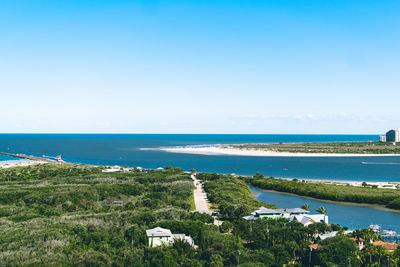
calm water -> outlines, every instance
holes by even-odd
[[[13,157],[5,155],[0,154],[0,161],[7,161],[14,160],[18,160],[18,158]]]
[[[268,192],[262,191],[253,187],[250,187],[251,190],[258,193],[257,198],[258,200],[279,206],[281,208],[289,208],[300,207],[305,203],[309,204],[310,208],[310,211],[316,213],[315,211],[318,207],[323,206],[327,209],[327,213],[330,223],[336,223],[342,226],[346,226],[350,229],[365,228],[372,224],[378,224],[382,226],[382,229],[392,229],[399,233],[400,233],[400,212],[394,212],[367,207],[365,207],[327,202],[320,200],[309,199],[303,197],[277,193],[273,192]]]
[[[246,156],[202,155],[180,154],[156,150],[141,150],[141,148],[150,148],[164,146],[174,146],[216,144],[299,142],[365,141],[378,139],[378,136],[370,135],[165,135],[139,134],[135,135],[105,134],[0,134],[0,151],[14,153],[21,153],[39,156],[45,155],[50,156],[62,155],[64,160],[71,162],[107,165],[116,165],[140,166],[148,168],[155,168],[169,165],[181,167],[187,170],[194,168],[199,171],[209,172],[232,173],[243,175],[252,175],[258,171],[264,174],[278,177],[373,181],[395,181],[400,182],[400,157],[368,157],[318,158],[252,157]],[[335,204],[275,193],[263,193],[258,196],[260,200],[282,207],[297,207],[307,202],[314,210],[322,205],[328,209],[328,213],[331,222],[352,227],[366,227],[373,223],[382,225],[386,229],[390,228],[400,232],[400,214],[371,208]],[[7,156],[0,155],[0,160],[7,160],[14,159]]]
[[[45,155],[54,156],[61,154],[64,160],[71,162],[107,165],[116,165],[141,166],[147,168],[155,168],[169,165],[181,167],[187,170],[194,168],[199,171],[209,172],[232,173],[243,175],[252,175],[258,171],[266,175],[289,178],[327,179],[369,181],[395,181],[400,182],[400,157],[364,157],[320,158],[309,157],[301,158],[269,157],[262,157],[211,155],[201,155],[181,154],[155,150],[140,150],[140,148],[149,148],[163,146],[175,146],[213,144],[266,143],[289,142],[320,142],[343,141],[360,141],[377,140],[379,136],[371,135],[187,135],[167,134],[163,135],[147,134],[134,134],[130,135],[112,134],[0,134],[0,151],[15,153],[21,153],[39,156]]]

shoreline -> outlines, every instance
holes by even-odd
[[[394,187],[400,184],[400,182],[386,181],[367,181],[347,180],[343,180],[321,179],[306,178],[286,177],[274,177],[272,178],[280,180],[278,179],[289,181],[298,180],[300,183],[304,181],[306,183],[319,183],[337,185],[348,186],[346,185],[357,187],[362,187],[362,183],[365,182],[367,183],[369,187],[370,187],[377,184],[378,188],[385,189],[393,189],[400,190],[392,187]],[[238,175],[234,174],[237,176],[246,177],[254,177],[251,175]],[[265,178],[269,178],[268,174]],[[228,175],[230,174],[225,174]]]
[[[251,188],[255,189],[262,192],[266,192],[279,194],[298,197],[313,200],[330,203],[336,204],[340,204],[350,206],[354,206],[371,208],[381,210],[393,212],[398,213],[400,213],[400,210],[392,209],[388,208],[384,205],[374,204],[363,203],[359,203],[343,201],[337,201],[321,199],[312,197],[295,194],[294,193],[282,192],[274,190],[269,190],[263,189],[253,186],[247,184],[247,185],[251,191],[251,196],[255,198],[259,201],[261,201],[256,197],[262,193],[255,191],[254,192]]]
[[[217,145],[211,146],[196,146],[174,147],[160,147],[155,149],[173,153],[197,154],[206,155],[220,155],[243,156],[251,156],[274,157],[400,157],[400,154],[363,154],[329,153],[300,153],[284,152],[268,151],[246,150],[237,149],[222,147]]]
[[[356,181],[348,180],[350,181],[342,180],[330,180],[312,179],[287,178],[274,177],[277,179],[281,179],[291,181],[294,179],[297,179],[299,182],[304,181],[307,183],[320,183],[336,185],[342,186],[346,186],[348,185],[356,187],[362,187],[363,182],[367,182],[368,186],[369,187],[376,185],[378,188],[385,189],[392,189],[397,190],[399,189],[395,187],[400,184],[400,182],[393,182],[373,181]]]
[[[3,169],[15,167],[22,167],[35,165],[40,164],[45,164],[50,162],[36,160],[22,159],[13,160],[1,161],[0,162],[0,169]]]

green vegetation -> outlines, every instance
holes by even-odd
[[[254,177],[240,177],[248,184],[263,189],[289,193],[321,199],[327,200],[348,202],[357,203],[375,204],[384,205],[389,208],[396,209],[400,209],[400,190],[369,187],[360,187],[329,184],[325,183],[292,181],[283,179],[276,179],[272,177],[266,178],[259,178],[255,175]]]
[[[230,203],[229,211],[222,210],[222,215],[226,220],[220,227],[221,232],[230,233],[244,242],[239,261],[245,266],[296,266],[393,266],[397,266],[400,259],[400,248],[392,254],[381,247],[372,246],[368,243],[366,250],[359,251],[356,242],[343,234],[344,230],[339,225],[318,223],[305,227],[296,221],[290,222],[285,219],[260,219],[252,221],[246,221],[235,216],[235,212],[240,206],[251,210],[258,204],[273,208],[265,203],[256,203],[249,199],[249,193],[240,178],[229,175],[213,174],[197,174],[204,182],[204,187],[208,195],[213,195],[213,203]],[[355,231],[353,235],[356,239],[361,238],[368,240],[372,238],[376,240],[382,238],[375,235],[371,229]],[[318,235],[331,231],[339,231],[338,236],[319,241]],[[310,252],[309,244],[317,242],[320,248],[316,251]],[[255,175],[261,180],[262,174]],[[327,211],[322,206],[321,212]],[[252,262],[247,265],[245,261]]]
[[[305,227],[296,221],[263,219],[246,221],[240,217],[261,206],[274,207],[251,198],[248,186],[239,178],[228,175],[208,174],[198,174],[211,201],[218,206],[224,221],[220,227],[213,224],[213,218],[209,215],[189,211],[192,207],[193,180],[182,169],[169,167],[164,171],[121,173],[101,173],[102,168],[79,165],[66,165],[46,164],[29,167],[20,167],[0,170],[0,265],[5,266],[202,266],[280,266],[284,265],[309,266],[346,266],[349,257],[353,266],[361,266],[398,261],[400,252],[390,253],[381,249],[372,248],[363,253],[354,249],[355,243],[346,237],[340,237],[321,242],[321,250],[310,256],[309,245],[318,241],[317,234],[342,229],[337,225],[316,224]],[[179,241],[168,247],[149,248],[145,230],[158,226],[170,229],[174,233],[182,233],[191,236],[198,247],[196,250],[186,243]]]
[[[157,226],[167,226],[179,233],[191,234],[197,244],[207,244],[207,248],[212,249],[215,243],[226,243],[228,249],[231,242],[235,247],[237,243],[232,237],[220,234],[218,228],[203,224],[213,222],[209,215],[188,212],[190,208],[193,185],[191,178],[180,169],[171,169],[162,172],[140,173],[101,173],[101,168],[85,166],[67,166],[51,164],[28,167],[20,167],[0,170],[0,265],[63,266],[63,265],[120,266],[128,265],[139,266],[183,265],[190,260],[186,255],[193,255],[192,259],[201,263],[207,263],[210,257],[201,253],[195,257],[193,249],[187,248],[185,244],[175,244],[178,248],[153,249],[147,247],[145,230]],[[115,200],[123,201],[122,205],[113,204]]]
[[[273,208],[277,208],[276,206],[266,203],[261,203],[250,196],[251,191],[243,181],[237,177],[229,175],[224,175],[213,173],[200,173],[196,175],[199,180],[203,181],[204,189],[207,192],[208,200],[218,206],[221,216],[225,219],[237,219],[247,215],[254,210],[258,208],[262,204],[266,207]]]
[[[226,148],[230,148],[246,150],[268,151],[279,152],[302,153],[323,153],[346,154],[400,154],[400,146],[394,145],[390,143],[370,142],[334,142],[332,143],[291,143],[269,144],[257,144],[235,145],[223,146]]]

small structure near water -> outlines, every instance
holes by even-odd
[[[110,167],[106,169],[102,170],[102,172],[107,173],[115,172],[119,172],[121,171],[121,167],[117,165]]]

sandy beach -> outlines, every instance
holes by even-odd
[[[400,156],[399,154],[350,154],[328,153],[297,153],[285,152],[265,151],[251,150],[228,148],[216,145],[214,146],[196,146],[174,147],[161,147],[158,149],[165,151],[177,153],[197,154],[210,155],[225,155],[248,156],[254,156],[277,157],[375,157],[396,156]]]
[[[321,183],[337,185],[341,185],[346,186],[348,185],[358,187],[362,187],[363,185],[363,181],[353,181],[335,180],[331,180],[311,179],[297,179],[300,181],[304,181],[308,183]],[[365,182],[369,185],[367,186],[377,186],[378,188],[391,189],[398,189],[397,186],[400,186],[400,183],[394,182],[387,182],[373,181],[372,181]],[[277,179],[292,180],[294,179],[292,178],[280,178],[280,177]]]
[[[29,166],[38,164],[42,164],[49,163],[45,161],[23,160],[10,160],[8,161],[0,161],[0,168],[5,168],[18,167]]]

